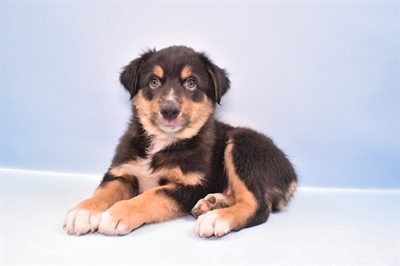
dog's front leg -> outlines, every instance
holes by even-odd
[[[106,211],[101,214],[101,217],[98,232],[108,235],[125,235],[144,224],[150,223],[154,223],[173,219],[178,217],[184,215],[180,207],[175,200],[168,195],[168,191],[173,190],[175,187],[171,184],[150,189],[132,199],[120,201],[116,203]]]
[[[93,232],[97,230],[100,221],[101,213],[105,211],[117,202],[121,200],[126,200],[137,194],[137,180],[134,178],[127,179],[129,178],[116,177],[108,172],[104,177],[102,182],[95,191],[92,197],[79,203],[76,207],[72,209],[68,212],[63,226],[69,234],[83,235],[91,231]]]

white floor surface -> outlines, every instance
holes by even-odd
[[[195,218],[190,216],[168,222],[143,226],[126,236],[109,237],[94,232],[80,237],[67,235],[62,226],[66,212],[82,200],[90,196],[101,180],[101,176],[97,177],[14,171],[2,169],[1,177],[1,265],[167,265],[204,265],[208,264],[239,265],[263,264],[268,265],[302,265],[306,264],[325,265],[399,265],[399,190],[360,190],[300,188],[289,206],[283,213],[271,215],[267,223],[230,234],[221,238],[201,239],[194,234]]]

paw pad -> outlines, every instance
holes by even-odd
[[[198,201],[198,202],[192,210],[191,212],[193,216],[197,218],[201,215],[213,210],[218,209],[229,207],[221,200],[219,200],[213,195],[208,195],[207,197]]]

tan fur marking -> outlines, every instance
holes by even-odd
[[[150,160],[141,160],[137,161],[133,160],[128,162],[121,165],[115,167],[110,170],[110,173],[117,176],[122,176],[127,179],[131,178],[135,178],[138,180],[139,190],[139,194],[145,191],[154,187],[159,186],[159,175],[152,173],[149,163],[150,163]]]
[[[297,187],[297,184],[294,180],[289,187],[285,194],[285,199],[281,200],[278,205],[278,209],[280,210],[284,208],[288,202],[288,201],[290,198],[294,193]]]
[[[227,173],[229,181],[231,187],[236,200],[236,204],[231,207],[223,209],[217,210],[220,218],[226,221],[230,226],[230,230],[238,230],[244,227],[255,214],[257,208],[257,204],[256,200],[254,196],[247,188],[243,182],[236,173],[232,155],[233,143],[229,141],[224,153],[225,165],[225,169]]]
[[[168,169],[163,169],[156,172],[154,173],[160,176],[160,178],[164,178],[171,182],[192,186],[195,185],[202,184],[202,183],[204,179],[204,174],[200,173],[195,173],[197,172],[183,174],[181,169],[178,167],[174,167],[176,168]]]
[[[94,198],[103,202],[107,202],[110,206],[114,204],[115,202],[128,199],[132,197],[132,196],[128,187],[120,182],[114,182],[116,181],[112,182],[109,182],[104,185],[106,186],[99,186],[95,191],[92,198]]]
[[[279,201],[277,208],[278,206],[278,210],[282,210],[285,206],[286,205],[286,201],[284,200],[280,200],[282,201]]]
[[[221,197],[217,197],[217,199],[221,200],[227,207],[233,206],[236,202],[236,200],[234,196],[234,195],[221,194]]]
[[[206,95],[204,95],[203,102],[199,103],[193,102],[191,100],[184,98],[182,102],[181,109],[181,113],[185,114],[189,114],[190,118],[190,124],[186,127],[185,127],[176,134],[178,138],[185,139],[190,138],[196,135],[209,118],[213,111],[213,106],[212,102],[208,99]]]
[[[173,133],[176,138],[185,139],[190,138],[196,135],[209,118],[212,113],[213,113],[214,107],[211,101],[204,94],[204,100],[200,103],[194,102],[189,99],[185,98],[182,99],[181,110],[181,114],[177,119],[188,119],[188,125],[183,127],[181,130]],[[152,122],[152,115],[156,114],[159,115],[160,109],[158,102],[159,95],[155,97],[152,101],[148,101],[144,98],[142,89],[135,96],[132,103],[136,106],[137,114],[141,123],[146,131],[150,135],[158,135],[166,133]]]
[[[81,210],[82,209],[88,210],[89,212],[94,211],[103,211],[107,209],[117,202],[121,200],[125,200],[131,197],[129,189],[125,185],[120,182],[110,182],[103,186],[99,186],[95,191],[92,197],[88,199],[81,202],[75,209]]]
[[[162,66],[156,65],[155,65],[153,69],[153,74],[159,78],[162,79],[164,75],[164,72],[162,68],[160,67]]]
[[[157,103],[157,99],[154,99],[154,100],[150,102],[145,99],[143,95],[143,91],[141,89],[135,96],[133,100],[133,103],[135,107],[136,105],[137,114],[141,123],[148,134],[152,135],[156,135],[161,134],[164,132],[151,122],[151,115],[154,113],[158,113],[159,111],[159,107]]]
[[[110,173],[115,176],[122,176],[126,178],[133,177],[134,176],[139,179],[139,184],[140,192],[143,192],[148,189],[148,186],[154,187],[160,178],[166,179],[170,182],[175,183],[186,185],[196,185],[201,184],[204,180],[204,174],[197,172],[193,172],[184,174],[181,169],[177,167],[170,169],[165,168],[153,172],[146,163],[141,163],[137,161],[131,161],[115,167],[110,170]],[[149,183],[146,185],[143,183]]]
[[[162,189],[172,189],[176,188],[173,184],[151,189],[138,196],[126,201],[121,201],[112,206],[106,213],[105,217],[106,219],[100,222],[99,232],[109,235],[121,234],[127,234],[134,229],[144,224],[160,222],[173,219],[185,215],[179,211],[180,209],[176,202],[161,192]]]
[[[288,192],[287,190],[285,197],[286,195],[286,200],[289,200],[292,195],[293,195],[297,188],[297,183],[294,181],[293,181],[290,186]]]
[[[164,188],[174,189],[175,185],[171,184],[166,186],[154,188],[149,190],[138,196],[130,200],[131,205],[133,208],[129,210],[134,210],[135,213],[141,213],[143,216],[143,222],[148,223],[159,222],[172,219],[177,217],[181,215],[179,206],[173,200],[166,196],[162,194],[156,192]]]
[[[268,195],[266,195],[265,198],[269,211],[272,212],[272,202]]]
[[[186,65],[182,70],[181,73],[181,77],[184,81],[185,80],[191,76],[192,74],[192,70],[190,66]]]
[[[130,161],[130,162],[117,166],[113,168],[109,171],[113,176],[120,177],[124,177],[128,178],[131,176],[135,176],[140,175],[143,167],[138,161]]]
[[[207,69],[211,76],[213,80],[215,91],[215,95],[216,99],[219,99],[219,91],[218,82],[215,74],[211,68],[209,66]]]

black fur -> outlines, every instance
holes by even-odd
[[[197,134],[189,139],[182,139],[153,155],[150,165],[153,172],[161,168],[180,167],[183,173],[192,172],[201,172],[205,174],[206,183],[195,186],[180,186],[175,191],[161,190],[167,195],[179,203],[184,211],[189,213],[194,204],[209,193],[222,192],[228,187],[228,180],[224,170],[224,152],[227,140],[231,139],[234,143],[233,157],[237,173],[242,179],[249,190],[254,194],[258,204],[258,209],[254,218],[246,226],[250,226],[265,222],[268,218],[271,211],[279,211],[278,204],[282,201],[292,181],[296,181],[296,175],[290,163],[286,158],[283,152],[274,145],[271,139],[255,131],[245,128],[236,128],[218,121],[211,116]],[[189,48],[179,46],[175,46],[158,51],[154,50],[148,50],[125,67],[120,77],[121,82],[130,94],[132,99],[140,89],[144,90],[144,97],[151,102],[154,93],[148,87],[148,79],[155,64],[162,66],[165,71],[165,75],[171,79],[179,78],[180,69],[189,61],[193,66],[193,72],[196,73],[199,89],[191,98],[198,102],[199,96],[203,93],[215,103],[220,103],[221,98],[231,86],[226,71],[217,66],[203,53],[198,53]],[[112,163],[112,167],[122,164],[138,157],[146,158],[151,137],[145,131],[140,123],[134,105],[134,112],[127,132],[122,136]],[[113,180],[106,175],[102,183]],[[266,195],[272,204],[270,207],[265,199]],[[159,184],[167,184],[166,180],[161,179]]]
[[[221,236],[232,230],[237,230],[265,222],[271,213],[281,210],[287,203],[297,185],[297,177],[291,164],[282,151],[276,147],[271,139],[251,129],[236,127],[220,122],[214,118],[214,110],[230,87],[230,82],[226,71],[215,65],[205,53],[200,53],[183,46],[174,46],[158,51],[149,49],[125,67],[120,76],[121,83],[130,94],[133,114],[127,129],[120,140],[110,167],[92,197],[83,201],[68,213],[64,225],[68,233],[80,235],[96,230],[107,235],[125,234],[145,223],[159,222],[191,213],[198,218],[195,229],[198,235],[208,237],[212,235]],[[209,196],[209,202],[204,205],[210,193],[221,193]]]
[[[134,97],[138,90],[138,81],[140,77],[140,72],[143,65],[143,64],[153,56],[155,52],[155,50],[150,50],[149,48],[149,50],[143,53],[140,58],[138,58],[134,60],[127,66],[126,66],[124,70],[120,76],[120,80],[122,84],[123,84],[125,88],[131,95],[131,99]]]
[[[99,186],[100,187],[104,187],[107,183],[112,182],[120,182],[124,184],[128,187],[129,193],[129,194],[133,195],[137,195],[138,193],[139,185],[137,181],[138,180],[133,179],[133,180],[122,177],[115,176],[111,175],[108,173],[106,173],[103,178]]]
[[[134,60],[128,65],[124,69],[120,76],[120,80],[124,87],[131,95],[131,99],[135,96],[139,89],[147,86],[147,80],[142,78],[144,73],[149,72],[154,65],[154,64],[148,62],[156,62],[168,69],[172,70],[166,74],[172,77],[177,76],[184,63],[193,61],[193,56],[204,64],[196,66],[194,70],[198,73],[203,72],[199,79],[201,87],[208,97],[218,103],[220,103],[221,98],[227,91],[230,87],[230,80],[228,79],[226,70],[220,68],[211,61],[205,53],[198,53],[191,49],[181,46],[174,46],[158,51],[149,49],[143,53],[140,57]],[[179,57],[180,57],[181,64],[179,64],[175,61],[170,61],[171,57]],[[209,90],[212,86],[214,90]],[[145,96],[150,96],[147,92]],[[209,76],[206,78],[203,76],[205,75]],[[211,71],[203,71],[209,69]],[[151,96],[147,99],[151,100]],[[198,71],[200,68],[202,71]]]

